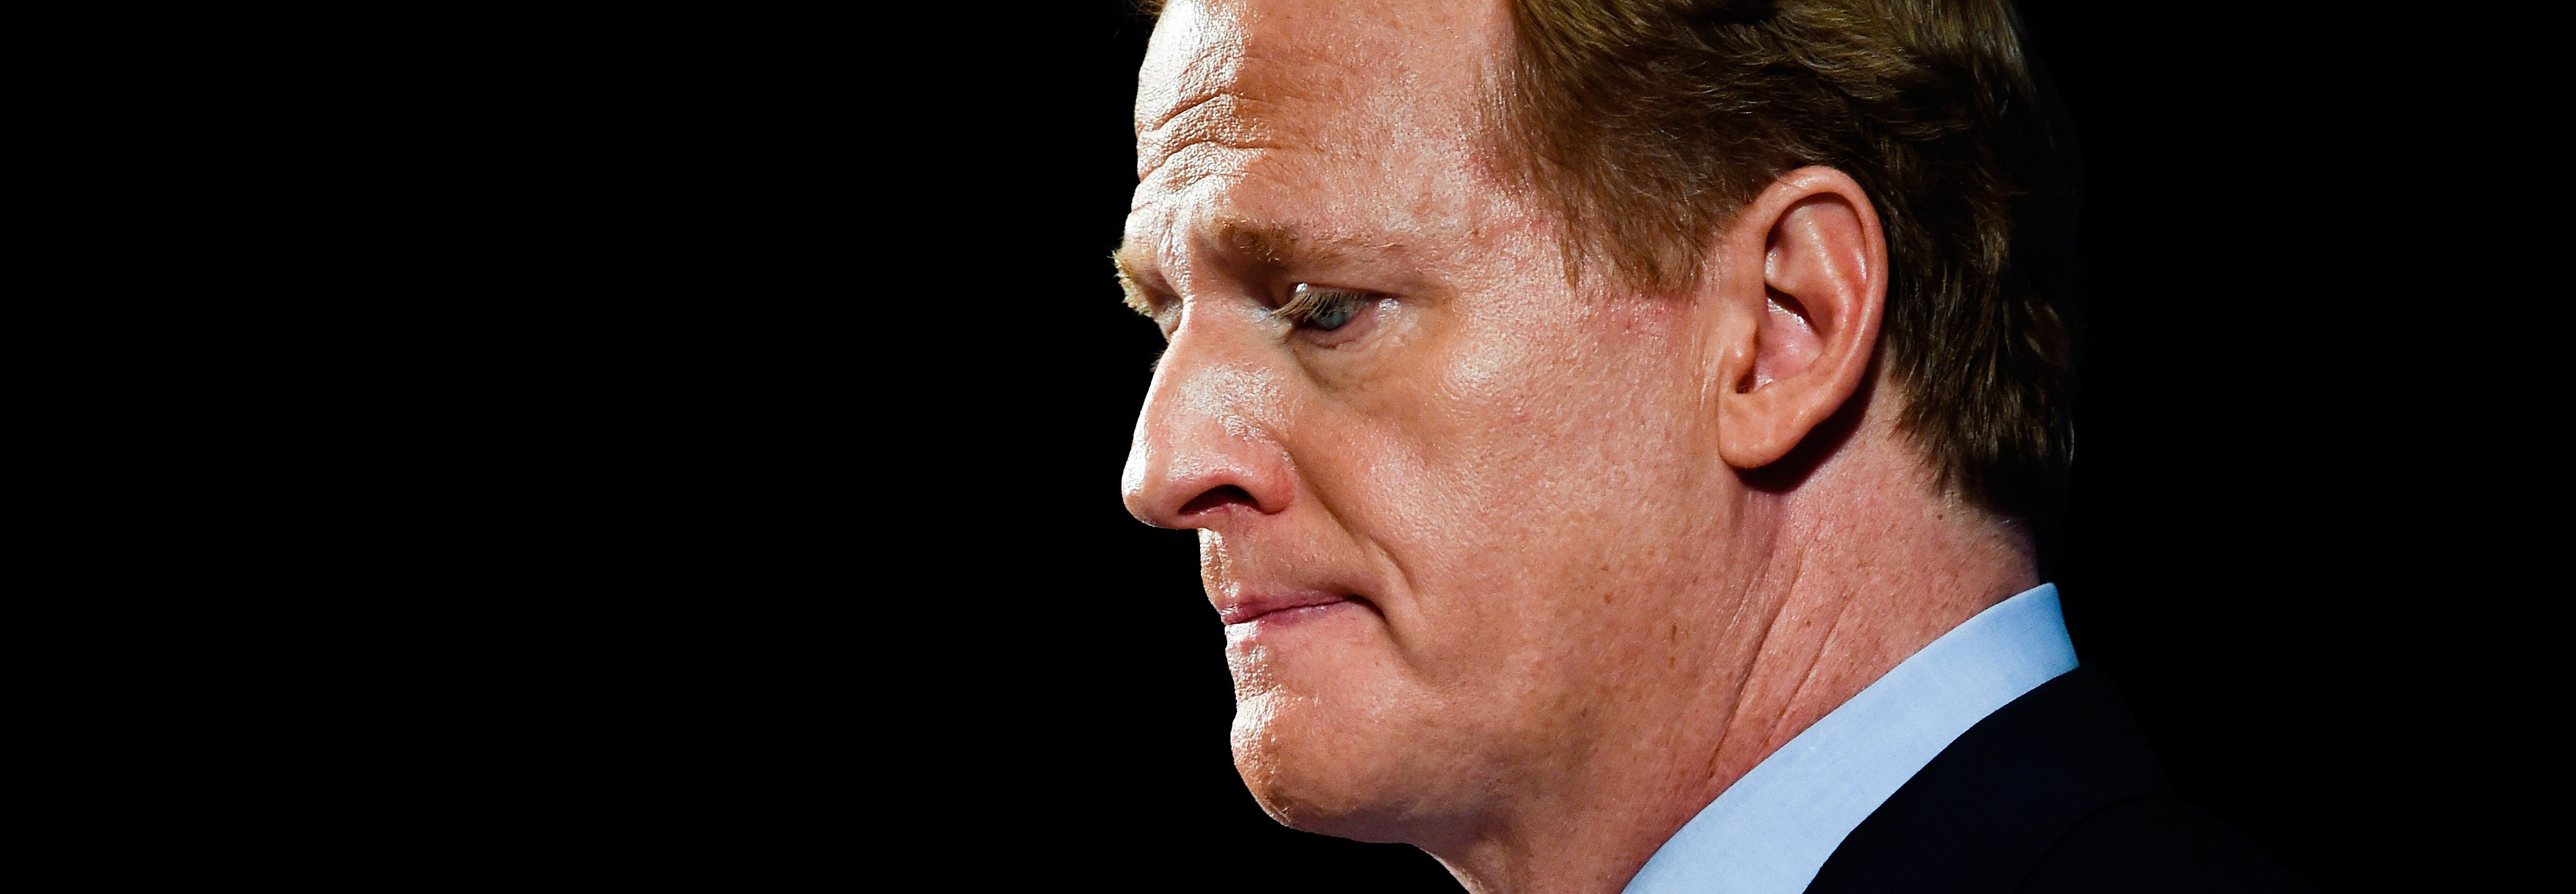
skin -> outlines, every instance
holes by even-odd
[[[1122,480],[1127,506],[1149,524],[1197,531],[1204,585],[1225,619],[1238,707],[1232,741],[1238,769],[1265,811],[1300,830],[1422,846],[1474,891],[1616,892],[1671,833],[1759,761],[1912,652],[1984,608],[2037,582],[2026,537],[1933,487],[1924,460],[1893,423],[1899,393],[1874,364],[1887,261],[1875,209],[1851,179],[1827,168],[1789,171],[1712,238],[1712,261],[1685,294],[1637,295],[1587,269],[1570,285],[1554,213],[1503,173],[1486,142],[1509,57],[1509,22],[1500,4],[1176,2],[1163,15],[1142,70],[1136,114],[1140,176],[1119,257],[1131,295],[1168,336]],[[1301,284],[1366,296],[1338,329],[1280,317]],[[1244,620],[1252,606],[1321,603]]]

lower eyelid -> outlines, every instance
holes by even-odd
[[[1383,320],[1379,319],[1391,299],[1387,296],[1362,293],[1367,296],[1356,301],[1352,316],[1342,327],[1332,330],[1300,328],[1297,332],[1308,341],[1326,349],[1331,349],[1360,340],[1369,335]]]

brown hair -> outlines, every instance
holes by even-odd
[[[1518,52],[1503,149],[1565,215],[1569,266],[1604,260],[1625,286],[1669,294],[1696,278],[1713,232],[1779,175],[1811,164],[1839,169],[1863,186],[1880,214],[1891,263],[1881,358],[1905,394],[1900,424],[1924,448],[1939,482],[1998,514],[2046,522],[2054,512],[2071,453],[2069,336],[2057,306],[2072,281],[2072,159],[2059,149],[2012,11],[1996,0],[1511,0]]]

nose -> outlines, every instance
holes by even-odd
[[[1284,509],[1293,490],[1286,455],[1275,435],[1282,387],[1247,357],[1231,353],[1217,340],[1197,335],[1184,325],[1163,355],[1136,426],[1121,481],[1125,504],[1130,513],[1147,524],[1165,528],[1205,528],[1247,514],[1272,514]]]

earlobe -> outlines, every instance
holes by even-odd
[[[1737,273],[1715,277],[1711,287],[1735,321],[1736,349],[1726,352],[1725,387],[1718,397],[1720,453],[1729,465],[1746,470],[1766,466],[1786,456],[1857,392],[1870,367],[1885,298],[1885,244],[1874,209],[1856,182],[1832,168],[1803,168],[1783,176],[1748,205],[1723,237],[1721,264]]]

